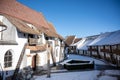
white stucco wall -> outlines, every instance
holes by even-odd
[[[4,40],[11,41],[15,41],[19,44],[17,45],[0,45],[0,54],[1,52],[0,58],[0,62],[4,71],[4,76],[6,76],[6,77],[9,76],[13,75],[13,73],[15,69],[20,56],[22,50],[24,45],[27,41],[27,38],[24,37],[22,33],[18,33],[15,26],[10,23],[5,17],[3,20],[3,22],[6,26],[7,25],[8,28],[7,29],[3,34],[4,37],[3,38]],[[12,52],[12,67],[4,68],[4,57],[5,53],[9,50]],[[8,74],[6,75],[6,71],[8,71]],[[19,34],[19,38],[18,36]]]
[[[38,52],[37,55],[37,63],[36,61],[37,64],[36,65],[38,70],[45,69],[46,71],[47,67],[47,59],[48,61],[47,57],[47,53],[48,55],[47,51],[42,51],[44,52]]]
[[[16,34],[16,28],[13,26],[15,25],[13,25],[4,17],[3,16],[2,22],[7,26],[7,30],[3,31],[3,40],[8,41],[15,41],[16,37],[15,34],[16,36],[15,32]]]

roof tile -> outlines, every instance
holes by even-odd
[[[15,0],[0,0],[0,14],[6,14],[20,19],[29,23],[33,24],[34,25],[39,25],[37,26],[42,27],[49,28],[49,27],[45,19],[42,14],[31,9],[23,5]]]

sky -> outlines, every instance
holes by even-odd
[[[95,35],[106,32],[117,31],[115,30],[120,30],[120,0],[16,0],[19,2],[38,12],[41,12],[44,16],[47,21],[52,23],[56,29],[56,31],[64,37],[67,36],[72,35],[76,35],[76,37],[83,37]]]

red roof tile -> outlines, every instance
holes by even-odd
[[[45,19],[42,14],[31,9],[23,5],[15,0],[0,0],[0,14],[6,14],[20,19],[27,22],[32,24],[35,25],[39,26],[40,27],[49,28],[49,27]]]

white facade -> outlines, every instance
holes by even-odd
[[[3,36],[2,40],[0,40],[1,41],[4,41],[8,43],[5,45],[0,45],[0,54],[1,52],[0,60],[1,66],[4,72],[4,76],[6,76],[4,78],[8,76],[14,75],[13,74],[13,73],[15,69],[19,58],[24,45],[27,41],[27,40],[22,33],[18,33],[16,27],[9,22],[4,16],[2,19],[3,23],[7,26],[7,31],[6,29],[3,33],[2,32]],[[9,51],[12,53],[12,66],[7,68],[4,67],[4,58],[5,54],[8,50]],[[1,32],[0,34],[1,36]],[[15,43],[17,44],[14,44]]]
[[[27,33],[23,33],[18,30],[17,29],[9,20],[8,22],[8,19],[1,15],[0,17],[0,21],[4,23],[7,27],[6,31],[0,32],[0,54],[1,52],[0,59],[0,73],[4,72],[4,80],[7,77],[12,76],[14,73],[15,68],[16,70],[16,66],[20,57],[20,55],[23,49],[25,44],[28,43],[28,35]],[[47,67],[48,53],[47,48],[45,51],[31,52],[31,50],[29,49],[25,49],[24,55],[20,66],[20,69],[22,69],[29,66],[32,67],[33,67],[34,63],[33,61],[34,59],[33,60],[34,56],[36,58],[35,65],[37,70],[45,69],[46,71]],[[57,38],[58,43],[57,47],[55,44],[55,40],[53,39],[49,39],[48,41],[51,42],[52,51],[49,52],[53,52],[52,53],[56,63],[59,62],[64,59],[64,48],[61,48],[61,43],[59,39]],[[12,66],[8,67],[5,67],[5,55],[7,51],[10,51],[12,54]],[[44,44],[43,45],[47,44],[47,41],[46,42],[44,33],[42,33],[38,36],[38,35],[34,35],[34,39],[35,38],[39,37],[38,38],[38,45]],[[52,55],[50,55],[50,63],[52,66],[53,62]],[[28,26],[34,28],[35,30],[35,26],[28,24]],[[2,30],[1,26],[0,29],[1,30]]]

